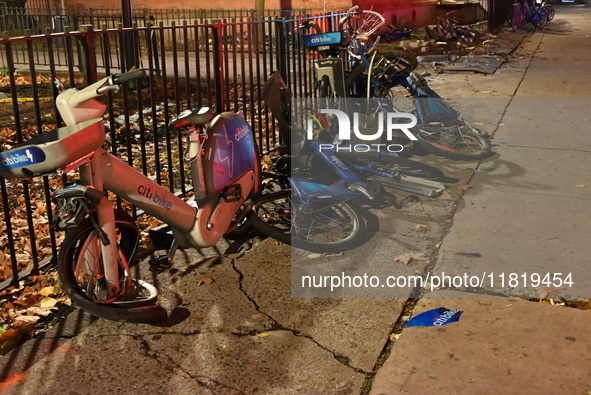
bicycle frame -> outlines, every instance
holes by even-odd
[[[26,177],[49,174],[62,170],[65,174],[79,168],[79,180],[55,191],[52,199],[62,202],[72,198],[90,203],[82,205],[88,209],[85,213],[77,212],[71,214],[89,216],[95,226],[104,260],[102,262],[108,295],[117,295],[120,285],[120,264],[128,272],[127,262],[121,262],[117,247],[114,209],[105,192],[110,191],[151,215],[170,225],[179,246],[213,247],[224,234],[245,217],[249,207],[247,200],[258,193],[260,181],[258,155],[252,130],[244,118],[233,113],[223,113],[215,117],[208,111],[195,112],[192,119],[202,123],[211,120],[205,134],[200,134],[193,127],[184,160],[191,165],[196,207],[186,202],[124,162],[101,148],[105,138],[102,116],[107,107],[94,98],[108,91],[118,89],[119,85],[143,75],[141,70],[115,76],[109,76],[81,90],[69,89],[62,91],[56,100],[57,108],[67,126],[52,132],[39,135],[28,141],[0,154],[0,175],[7,177]],[[78,218],[67,218],[68,212],[63,211],[65,227],[76,226]],[[96,221],[91,211],[96,208]]]

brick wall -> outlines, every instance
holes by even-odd
[[[437,0],[358,0],[356,2],[361,10],[366,9],[370,9],[382,13],[385,17],[388,24],[399,25],[406,27],[412,27],[416,28],[431,24],[436,15],[435,6],[438,2]]]
[[[255,9],[255,4],[254,0],[229,0],[209,2],[205,1],[187,0],[168,0],[164,2],[160,0],[135,0],[132,4],[133,8],[140,9],[144,8],[151,9],[224,9],[228,10],[239,9]],[[265,9],[311,9],[322,10],[325,4],[327,11],[333,11],[347,9],[352,5],[351,0],[326,0],[326,4],[323,0],[265,0]],[[92,8],[121,9],[121,0],[101,0],[100,3],[93,3]],[[89,1],[80,0],[65,0],[65,6],[68,8],[89,8]]]

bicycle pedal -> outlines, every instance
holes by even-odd
[[[170,258],[168,254],[160,254],[158,255],[152,255],[148,262],[150,267],[150,271],[154,273],[160,273],[164,272],[168,270],[173,266],[174,262]]]
[[[242,195],[242,191],[241,190],[242,188],[240,184],[232,184],[227,186],[226,186],[221,193],[221,197],[223,198],[225,202],[235,202],[240,200]]]

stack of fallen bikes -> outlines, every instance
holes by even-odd
[[[322,54],[314,61],[316,85],[315,105],[293,107],[290,92],[280,74],[276,71],[263,86],[263,98],[275,118],[288,151],[274,160],[274,172],[262,172],[253,130],[242,116],[228,112],[215,115],[207,108],[187,109],[168,124],[187,138],[183,160],[191,169],[195,201],[186,202],[102,148],[106,138],[103,117],[106,107],[97,97],[144,76],[143,70],[108,76],[83,89],[63,89],[56,99],[57,108],[66,126],[34,137],[0,154],[0,176],[7,178],[27,178],[77,170],[79,178],[52,193],[56,208],[52,226],[67,233],[56,260],[62,285],[75,304],[99,317],[136,322],[164,321],[168,313],[157,304],[158,289],[135,275],[136,255],[141,235],[134,220],[125,212],[114,207],[107,197],[107,190],[170,226],[175,239],[166,257],[170,258],[177,247],[206,247],[215,245],[223,236],[244,232],[251,225],[263,233],[301,249],[320,252],[334,252],[356,247],[363,241],[365,224],[358,205],[364,202],[379,204],[395,198],[385,187],[433,197],[444,191],[443,174],[439,169],[400,155],[382,143],[369,150],[357,150],[354,139],[343,138],[347,131],[337,127],[343,115],[364,113],[364,120],[386,119],[408,137],[409,142],[431,153],[459,160],[480,160],[491,155],[490,140],[486,132],[466,122],[430,88],[425,80],[413,71],[417,60],[402,51],[379,53],[369,38],[384,21],[382,16],[371,11],[358,14],[355,7],[340,21],[338,32],[322,33],[309,22],[302,29],[315,31],[302,37],[309,50]],[[394,119],[387,116],[395,111],[390,91],[397,86],[405,88],[413,98],[415,109]],[[351,99],[361,99],[367,106],[348,109],[341,105]],[[302,128],[297,121],[306,118]],[[338,53],[346,52],[347,60]]]

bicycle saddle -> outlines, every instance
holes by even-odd
[[[214,115],[212,110],[208,107],[201,107],[191,110],[186,110],[170,121],[169,126],[172,129],[177,129],[189,125],[198,125],[203,124],[213,119]]]

